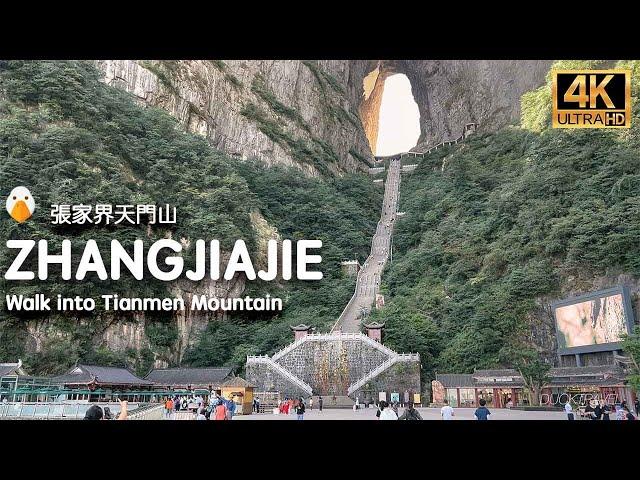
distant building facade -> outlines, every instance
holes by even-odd
[[[208,367],[198,368],[178,367],[174,368],[153,369],[145,376],[145,380],[151,381],[154,385],[154,390],[160,391],[164,394],[173,391],[177,393],[192,391],[202,393],[206,396],[212,391],[220,393],[222,389],[222,385],[226,382],[234,378],[232,367]]]
[[[496,369],[494,370],[478,370],[471,374],[436,374],[436,378],[432,382],[433,403],[440,405],[446,400],[454,407],[476,407],[480,399],[484,399],[491,408],[503,408],[525,406],[529,405],[529,397],[523,378],[515,369]],[[585,405],[590,399],[603,400],[610,404],[626,401],[631,406],[635,397],[630,387],[626,384],[624,371],[620,366],[612,365],[585,367],[564,367],[552,368],[549,373],[550,381],[542,390],[538,403],[548,406],[561,406],[569,399],[577,405]]]
[[[65,374],[51,378],[52,384],[58,385],[63,389],[66,400],[86,400],[91,402],[112,401],[117,399],[140,402],[150,401],[154,396],[153,389],[154,383],[138,377],[125,368],[77,364]]]

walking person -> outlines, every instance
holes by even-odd
[[[313,397],[310,397],[309,400],[309,405],[311,412],[313,409]]]
[[[571,421],[575,420],[575,417],[572,406],[569,399],[568,398],[564,406],[564,410],[567,415],[568,420]]]
[[[601,419],[604,421],[610,421],[610,417],[611,409],[610,405],[608,404],[603,400],[601,409],[602,417]]]
[[[455,415],[454,409],[450,406],[448,400],[444,399],[444,405],[441,409],[441,416],[442,420],[452,420]]]
[[[403,413],[398,419],[401,420],[423,420],[419,412],[414,408],[414,404],[410,401],[407,405],[407,407]]]
[[[479,406],[474,413],[474,418],[477,420],[481,421],[485,421],[489,420],[491,413],[487,407],[486,406],[486,400],[484,399],[480,399],[479,402]]]
[[[296,407],[297,420],[303,420],[304,418],[305,409],[305,405],[303,400],[301,396]]]
[[[196,420],[207,420],[206,413],[206,409],[204,405],[200,405],[202,406],[198,407],[196,418]]]
[[[398,420],[398,416],[397,415],[393,410],[394,409],[390,408],[386,402],[382,401],[381,403],[380,401],[380,408],[381,408],[379,420]]]
[[[221,399],[219,399],[218,402],[217,406],[215,408],[215,412],[214,419],[217,420],[226,420],[227,418],[227,410],[225,402]]]
[[[166,418],[171,418],[174,408],[174,402],[172,398],[170,396],[165,403],[166,414]]]
[[[229,398],[226,404],[227,410],[226,414],[227,418],[227,420],[232,420],[236,410],[236,404],[232,397],[230,398]]]
[[[594,419],[597,420],[601,420],[602,413],[602,409],[601,402],[599,403],[597,403],[594,409]]]
[[[319,412],[322,412],[323,408],[323,400],[322,396],[319,396],[318,401]]]

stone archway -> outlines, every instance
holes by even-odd
[[[380,109],[384,90],[384,84],[387,77],[394,73],[384,65],[381,60],[376,67],[363,79],[363,98],[360,107],[360,116],[366,136],[369,142],[372,152],[375,152],[378,138]]]
[[[375,151],[378,139],[379,117],[385,81],[389,76],[400,73],[406,75],[411,84],[413,96],[418,106],[420,117],[420,135],[416,149],[461,137],[466,123],[478,123],[482,131],[493,131],[520,119],[520,97],[524,93],[538,87],[543,84],[552,61],[522,60],[379,60],[368,64],[365,70],[370,72],[363,80],[363,93],[359,108],[360,117],[371,149]]]

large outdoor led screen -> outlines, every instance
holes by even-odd
[[[623,287],[617,287],[562,301],[553,305],[557,334],[559,353],[575,353],[597,351],[615,350],[619,348],[623,334],[630,332],[633,319],[628,292]]]

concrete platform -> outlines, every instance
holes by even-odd
[[[314,408],[314,410],[305,412],[304,420],[376,420],[376,408],[363,409],[355,411],[342,409],[325,409],[321,412]],[[518,411],[520,410],[496,409],[490,409],[492,413],[491,420],[567,420],[566,415],[562,412]],[[263,414],[257,414],[240,416],[234,417],[234,420],[266,420],[297,421],[296,415],[275,415],[268,413]],[[436,408],[417,408],[424,420],[430,420],[441,421],[440,413],[440,409]],[[455,411],[455,416],[453,421],[470,420],[474,420],[473,416],[475,409],[471,408],[457,408]],[[401,415],[404,409],[399,409]]]

